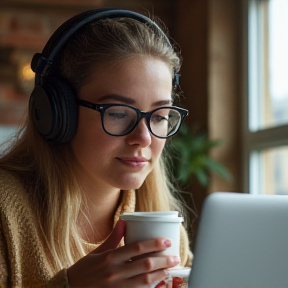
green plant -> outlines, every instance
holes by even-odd
[[[209,140],[207,134],[203,133],[195,133],[189,128],[187,124],[183,123],[177,135],[173,137],[170,143],[170,149],[172,156],[172,163],[174,176],[179,181],[180,187],[188,186],[192,176],[195,176],[198,182],[205,187],[209,185],[210,179],[210,173],[214,172],[227,181],[231,181],[232,177],[228,170],[220,163],[212,159],[209,155],[210,150],[222,143],[218,140]]]

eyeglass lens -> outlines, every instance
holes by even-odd
[[[103,124],[106,131],[111,134],[120,136],[130,133],[134,126],[137,121],[137,112],[133,109],[129,107],[123,106],[112,106],[107,109],[104,114],[103,119]],[[178,129],[181,121],[181,117],[180,113],[176,110],[169,108],[162,108],[155,111],[151,114],[150,121],[150,128],[153,134],[160,137],[164,137],[172,135],[174,131]]]

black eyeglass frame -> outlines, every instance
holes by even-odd
[[[98,104],[94,103],[81,99],[77,99],[78,106],[79,105],[99,112],[101,116],[101,122],[103,130],[109,135],[117,137],[120,137],[125,136],[131,133],[137,126],[142,119],[145,118],[149,132],[156,137],[162,139],[166,139],[176,134],[181,126],[182,123],[185,117],[188,115],[189,111],[186,109],[176,106],[162,106],[153,110],[148,112],[142,111],[135,107],[129,105],[117,103],[102,104]],[[104,122],[104,114],[107,109],[114,106],[116,106],[127,107],[132,109],[136,112],[137,116],[137,119],[135,123],[128,132],[122,135],[117,135],[110,133],[105,129]],[[172,109],[178,111],[181,117],[180,122],[177,128],[173,132],[173,134],[165,136],[159,136],[154,134],[151,128],[150,123],[151,115],[158,110],[162,109],[165,108]]]

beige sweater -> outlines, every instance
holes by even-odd
[[[34,221],[33,210],[28,200],[27,194],[20,180],[10,173],[0,170],[0,288],[9,287],[46,287],[61,288],[68,287],[66,269],[59,271],[54,271],[45,252],[45,248],[41,240],[40,233],[37,229]],[[135,211],[135,191],[127,191],[124,196],[122,202],[119,206],[115,215],[115,223],[119,218],[120,213]],[[185,231],[182,228],[181,237],[181,245],[180,249],[181,263],[184,266],[189,266],[191,262],[191,253],[189,250],[188,239]],[[100,245],[85,243],[83,240],[83,248],[89,253]],[[121,245],[124,245],[122,238]]]

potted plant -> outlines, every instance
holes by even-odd
[[[232,178],[230,172],[220,163],[212,159],[209,153],[213,148],[220,145],[222,141],[216,140],[210,140],[206,133],[197,133],[192,131],[187,124],[183,123],[177,135],[172,138],[168,146],[170,156],[172,163],[173,175],[179,181],[180,188],[184,188],[188,186],[192,176],[195,176],[197,180],[203,187],[208,187],[210,180],[210,173],[214,172],[227,181],[231,181]]]

